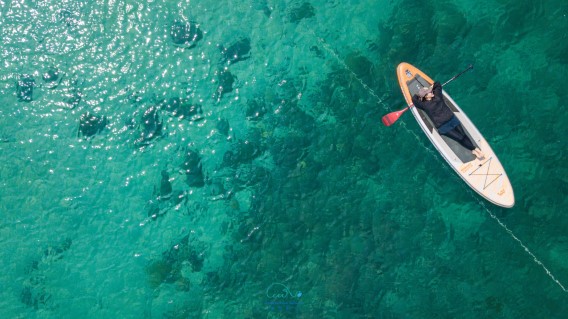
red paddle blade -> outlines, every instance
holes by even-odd
[[[405,109],[389,113],[382,117],[382,122],[386,127],[390,126],[397,121],[404,112],[408,110],[409,107],[406,107]]]

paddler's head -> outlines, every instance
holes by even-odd
[[[430,100],[434,96],[432,92],[432,87],[421,87],[417,94],[420,99],[423,100],[423,99]]]

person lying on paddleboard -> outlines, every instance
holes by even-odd
[[[483,153],[480,149],[475,147],[471,140],[465,133],[460,121],[446,104],[443,98],[442,91],[442,85],[438,82],[434,82],[433,86],[429,87],[422,87],[418,92],[418,93],[412,96],[412,101],[416,107],[426,112],[429,117],[440,134],[448,137],[458,142],[464,147],[472,152],[477,158],[481,160],[485,157]]]

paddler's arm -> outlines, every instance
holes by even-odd
[[[420,109],[423,109],[422,101],[416,96],[418,95],[413,95],[412,97],[412,101],[414,106]]]
[[[441,96],[442,92],[442,87],[440,83],[441,82],[436,81],[433,85],[433,92],[435,96]]]

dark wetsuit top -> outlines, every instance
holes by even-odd
[[[430,101],[426,100],[421,101],[416,95],[412,96],[412,100],[415,106],[422,110],[426,113],[440,133],[456,141],[469,150],[474,150],[475,146],[469,137],[465,133],[459,121],[449,107],[448,107],[443,99],[442,88],[439,82],[434,82],[433,89],[434,96]]]
[[[442,125],[450,120],[455,115],[451,110],[446,104],[443,99],[442,90],[442,85],[438,82],[434,82],[433,88],[433,92],[434,96],[431,101],[425,100],[420,100],[417,95],[412,95],[412,100],[414,105],[425,112],[431,120],[436,128],[438,128]]]

